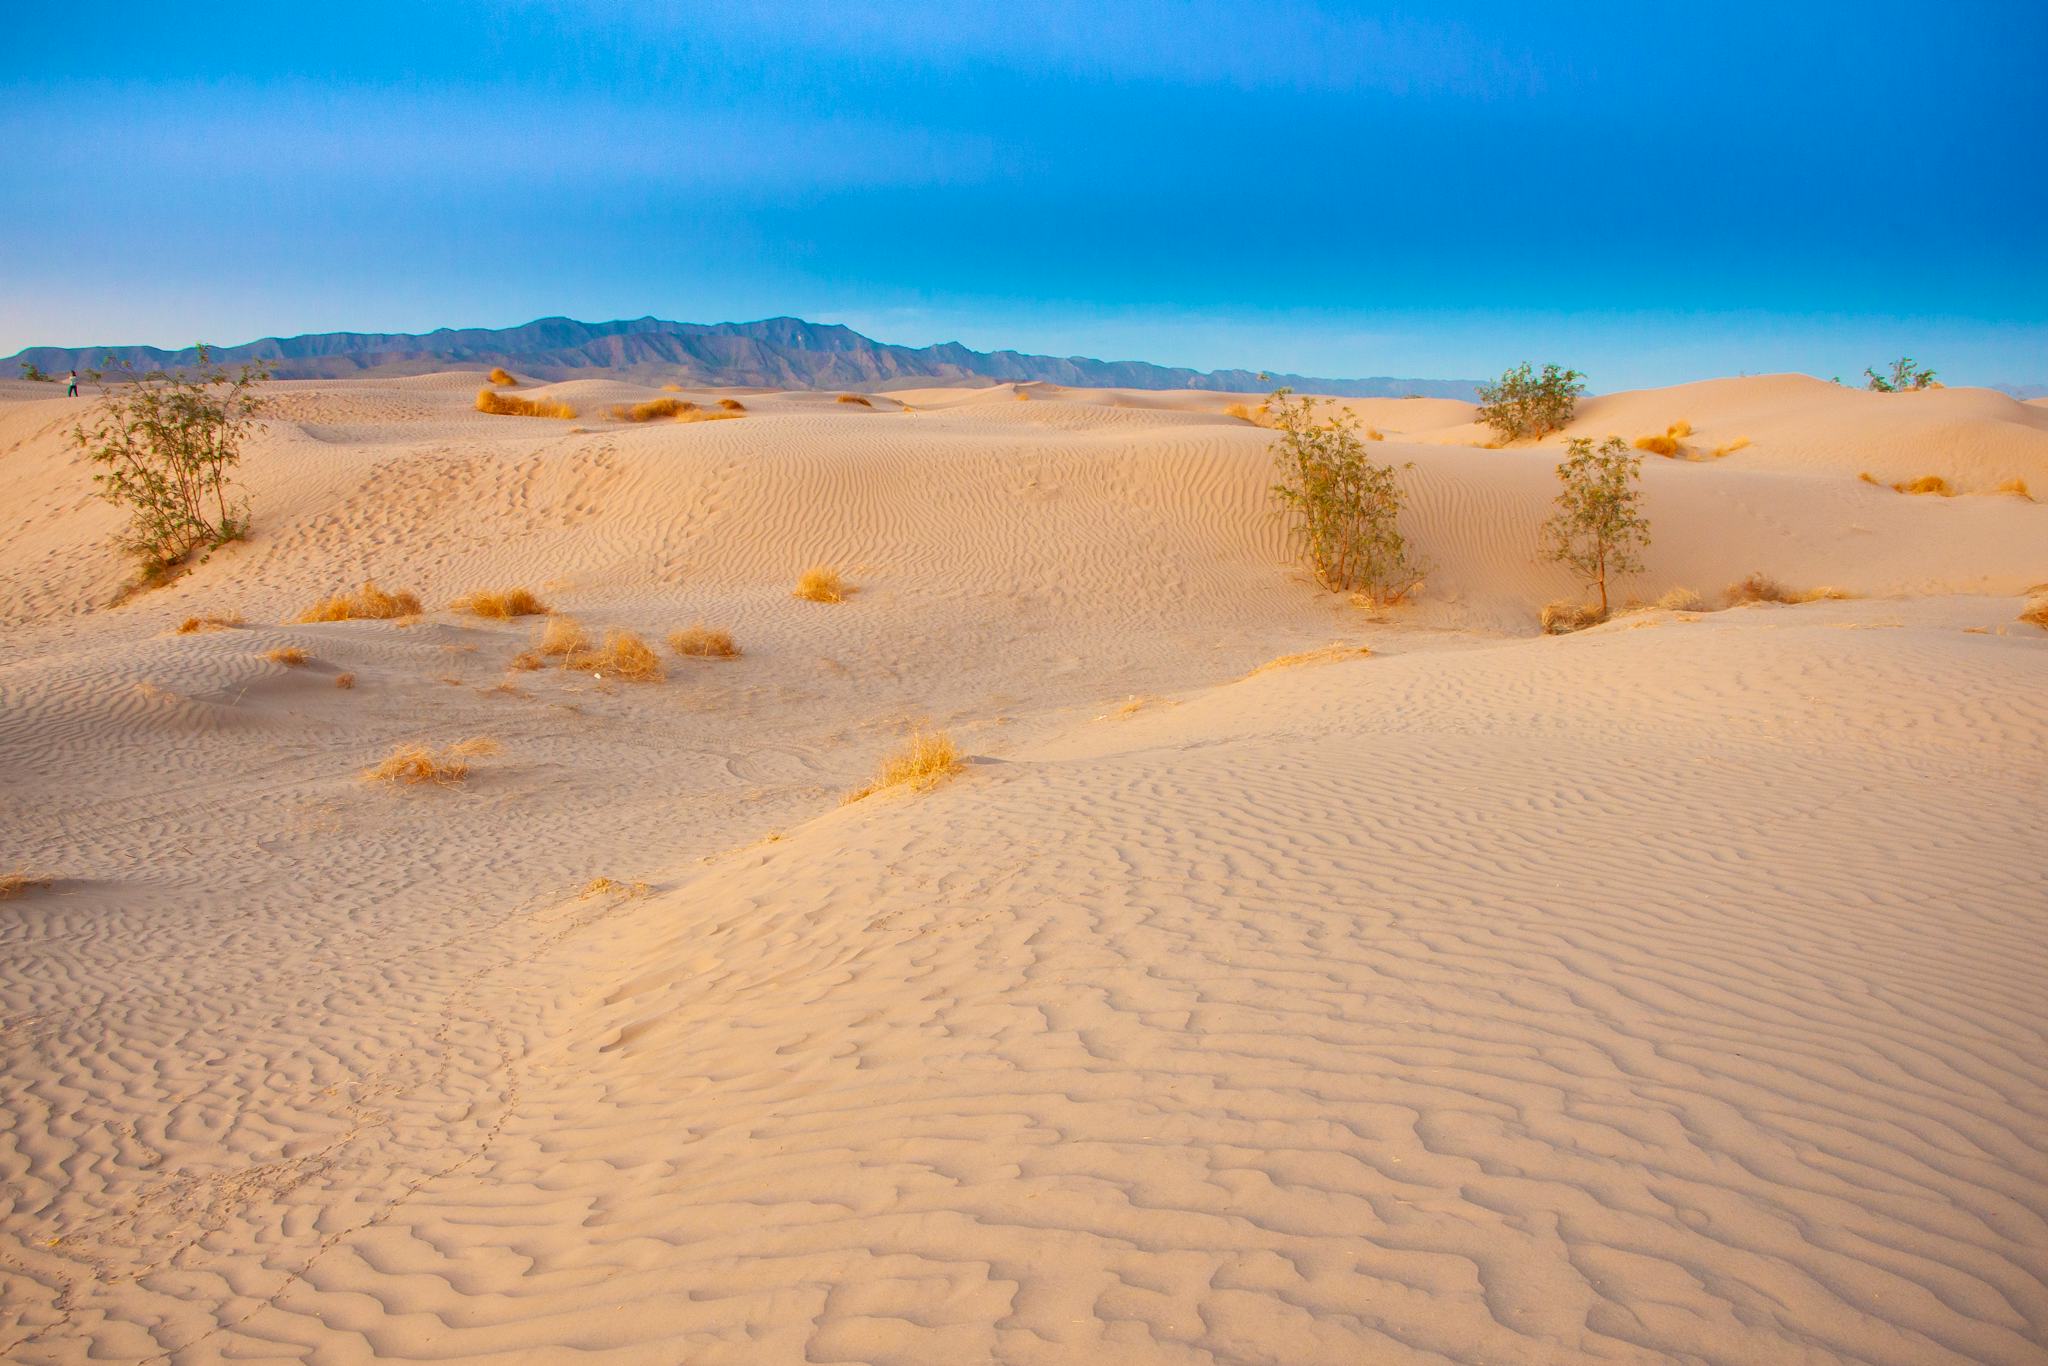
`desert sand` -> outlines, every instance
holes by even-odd
[[[0,1353],[7,1361],[1152,1362],[2043,1362],[2048,1344],[2048,631],[2016,620],[2048,564],[2048,497],[2048,407],[1968,388],[1879,396],[1792,375],[1716,381],[1586,400],[1568,435],[1640,437],[1686,421],[1696,459],[1646,459],[1647,569],[1621,596],[1720,591],[1750,572],[1853,597],[1697,611],[1644,608],[1570,637],[1539,634],[1538,609],[1577,589],[1536,551],[1563,437],[1495,450],[1462,402],[1347,400],[1414,491],[1407,527],[1432,569],[1413,604],[1377,612],[1309,584],[1268,498],[1270,433],[1227,412],[1257,396],[1018,388],[742,394],[743,420],[619,425],[604,410],[661,391],[599,379],[523,388],[579,408],[575,422],[477,414],[473,372],[393,380],[286,382],[242,469],[256,531],[169,586],[108,606],[127,571],[105,543],[118,524],[65,435],[86,403],[0,381],[0,863],[47,879],[0,903]],[[739,658],[676,658],[658,684],[512,663],[536,627],[449,611],[464,593],[523,585],[590,629],[729,629]],[[913,730],[945,730],[967,757],[950,781],[841,804]],[[483,738],[460,785],[391,788],[358,777],[397,745]],[[295,623],[313,602],[370,578],[423,599],[420,619]],[[829,605],[790,594],[808,566],[833,566],[857,591]],[[1958,496],[1909,496],[1887,486],[1929,474]]]

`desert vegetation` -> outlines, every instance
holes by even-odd
[[[1893,362],[1888,375],[1881,375],[1872,369],[1866,369],[1867,388],[1875,392],[1892,393],[1921,390],[1940,386],[1936,380],[1934,369],[1919,366],[1911,357],[1902,357]]]
[[[1600,624],[1606,620],[1607,613],[1597,606],[1563,601],[1554,601],[1541,608],[1539,620],[1544,634],[1555,635],[1566,634]]]
[[[747,411],[745,404],[737,399],[728,397],[718,400],[718,406],[725,411],[733,413],[743,413]]]
[[[1687,451],[1682,440],[1692,434],[1692,428],[1689,422],[1681,421],[1670,425],[1664,433],[1638,437],[1632,442],[1634,449],[1668,458],[1676,458]]]
[[[516,377],[502,367],[494,367],[489,373],[488,378],[489,384],[501,386],[516,386],[519,382]]]
[[[580,624],[572,618],[561,615],[550,615],[542,626],[535,639],[533,652],[542,658],[568,656],[589,649],[589,637]]]
[[[1364,645],[1333,644],[1325,647],[1281,655],[1251,670],[1244,678],[1250,679],[1274,671],[1321,664],[1340,662],[1370,657],[1372,651]]]
[[[604,677],[614,677],[633,682],[659,682],[666,676],[660,657],[638,634],[622,628],[608,628],[600,645],[566,652],[561,659],[561,667],[567,670],[592,673]]]
[[[2044,594],[2029,601],[2017,618],[2020,622],[2048,629],[2048,594]]]
[[[1319,584],[1331,591],[1356,591],[1383,605],[1399,602],[1419,584],[1423,573],[1398,525],[1404,494],[1398,479],[1402,468],[1367,460],[1355,416],[1341,408],[1318,420],[1314,398],[1294,399],[1282,388],[1266,404],[1280,437],[1273,444],[1281,476],[1271,493],[1292,516],[1304,557]]]
[[[32,872],[24,868],[18,867],[0,872],[0,900],[14,899],[33,889],[47,887],[53,881],[49,876]]]
[[[1660,610],[1683,612],[1702,612],[1708,610],[1706,600],[1695,590],[1688,587],[1674,587],[1659,597],[1651,606]]]
[[[1928,475],[1889,485],[1894,491],[1911,495],[1929,495],[1943,497],[1954,497],[1956,491],[1944,477],[1935,475]]]
[[[366,580],[358,589],[334,595],[308,609],[297,618],[299,623],[306,624],[358,619],[387,620],[416,617],[423,609],[417,596],[407,591],[387,592],[378,587],[373,580]]]
[[[1498,382],[1480,385],[1479,421],[1494,428],[1507,441],[1541,437],[1570,423],[1579,397],[1584,391],[1583,374],[1548,363],[1538,375],[1527,362],[1503,374]]]
[[[835,401],[841,404],[857,405],[864,407],[872,407],[872,401],[867,397],[862,395],[850,393],[840,393]]]
[[[805,570],[793,592],[793,596],[804,600],[821,603],[841,603],[855,590],[834,568],[818,565]]]
[[[475,405],[476,410],[488,414],[563,419],[574,419],[577,415],[576,408],[561,400],[533,399],[518,395],[507,394],[488,388],[478,390]]]
[[[223,614],[203,614],[186,617],[176,628],[174,634],[187,635],[238,628],[243,624],[243,618],[237,613]]]
[[[361,772],[362,781],[398,785],[426,785],[451,786],[466,780],[471,767],[456,745],[439,752],[420,744],[401,744],[377,764]]]
[[[348,690],[353,689],[356,679],[353,672],[343,672],[336,675],[334,682],[335,689]]]
[[[102,385],[102,397],[73,428],[72,441],[99,470],[92,476],[101,496],[129,514],[116,545],[139,562],[138,587],[161,582],[194,556],[247,536],[250,516],[249,501],[235,492],[232,481],[245,442],[265,404],[260,385],[270,376],[267,367],[255,362],[231,371],[211,361],[209,349],[201,345],[194,365],[186,370],[92,371],[86,379]]]
[[[2014,478],[2000,482],[1993,491],[2000,494],[2010,494],[2031,501],[2032,497],[2026,481],[2022,478]]]
[[[264,657],[267,661],[291,668],[305,667],[311,658],[304,649],[296,646],[279,646],[265,652]]]
[[[522,586],[494,591],[477,591],[456,600],[451,606],[451,610],[464,612],[487,619],[504,620],[533,615],[547,615],[551,609],[533,593]]]
[[[582,888],[578,895],[580,901],[603,897],[636,898],[649,894],[652,889],[646,881],[623,882],[606,876],[596,876]]]
[[[1542,529],[1549,558],[1570,568],[1599,593],[1598,621],[1609,615],[1609,578],[1642,572],[1639,550],[1649,545],[1648,524],[1640,510],[1640,457],[1631,455],[1618,437],[1610,437],[1596,449],[1589,438],[1575,438],[1568,443],[1568,458],[1559,464],[1556,471],[1562,487],[1555,501],[1556,511]],[[1545,609],[1545,630],[1550,630],[1550,609]]]
[[[672,632],[667,638],[667,643],[676,654],[687,657],[728,659],[738,657],[741,653],[730,633],[725,630],[710,628],[701,623]]]
[[[1722,595],[1729,606],[1765,603],[1794,605],[1826,600],[1842,600],[1853,596],[1839,588],[1825,587],[1803,590],[1793,590],[1760,572],[1755,572],[1729,586]]]
[[[949,736],[942,732],[919,732],[912,736],[903,750],[885,760],[872,783],[849,794],[845,800],[850,803],[890,788],[904,787],[914,791],[927,790],[959,771],[962,761],[959,751]]]

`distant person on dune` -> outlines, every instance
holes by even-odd
[[[76,397],[78,393],[78,380],[77,373],[74,368],[67,374],[66,397]]]

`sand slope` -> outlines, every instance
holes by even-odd
[[[1380,447],[1414,466],[1412,533],[1436,567],[1417,606],[1381,619],[1301,583],[1265,502],[1267,434],[1222,413],[1231,396],[1000,389],[877,397],[747,394],[744,421],[621,427],[601,407],[656,392],[597,379],[553,386],[587,413],[574,424],[475,415],[473,375],[290,386],[246,469],[259,531],[173,585],[109,610],[108,513],[61,440],[74,406],[0,384],[0,461],[13,489],[0,558],[0,855],[57,879],[0,906],[0,1354],[11,1360],[1176,1361],[2036,1361],[2048,1340],[2048,877],[2037,854],[2048,816],[2048,632],[2014,623],[2022,589],[2048,579],[2048,508],[2013,496],[1907,497],[1857,481],[1875,433],[1778,378],[1611,397],[1584,420],[1752,424],[1759,453],[1647,467],[1652,569],[1630,591],[1717,587],[1753,569],[1874,595],[1857,601],[1629,617],[1563,640],[1534,635],[1535,608],[1572,587],[1533,553],[1557,451],[1460,446],[1450,411]],[[661,685],[505,669],[531,628],[433,612],[421,623],[290,624],[310,600],[369,573],[440,606],[470,588],[525,582],[591,626],[728,625],[747,653],[735,662],[673,660]],[[2048,420],[1951,391],[1899,397],[1901,458],[1964,482],[2035,460]],[[837,804],[913,724],[949,727],[972,761],[944,788]],[[355,776],[394,743],[495,737],[460,789],[381,792]],[[838,607],[793,601],[788,585],[815,561],[838,564],[861,589]],[[1373,657],[1249,673],[1268,658],[1339,639]],[[195,611],[241,612],[239,629],[170,635]],[[580,894],[595,875],[648,882],[645,895]],[[260,657],[287,642],[313,656],[295,671]]]

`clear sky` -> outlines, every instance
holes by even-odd
[[[720,321],[786,314],[846,323],[881,339],[1346,376],[1480,377],[1526,358],[1578,365],[1599,390],[1776,369],[1851,375],[1907,351],[1959,383],[2048,383],[2048,5],[2042,0],[1317,4],[1307,0],[702,4],[591,0],[189,6],[17,6],[0,75],[0,355],[29,344],[240,342],[271,333],[510,325],[548,314]]]

